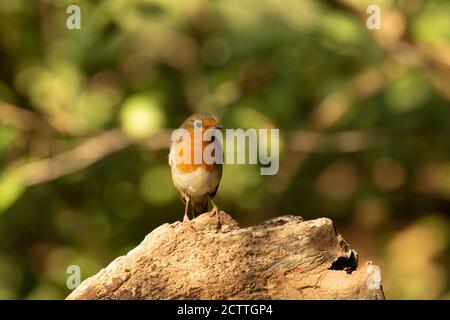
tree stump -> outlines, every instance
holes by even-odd
[[[384,299],[379,268],[370,262],[366,262],[363,267],[358,269],[358,256],[336,231],[332,221],[326,218],[305,221],[299,216],[284,216],[268,220],[258,225],[242,229],[227,213],[220,212],[220,228],[218,222],[218,215],[210,212],[201,215],[190,222],[177,222],[160,226],[147,235],[141,244],[124,256],[119,257],[95,275],[85,280],[66,299]]]

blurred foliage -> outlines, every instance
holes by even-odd
[[[226,165],[216,202],[244,226],[281,214],[297,214],[309,219],[324,216],[332,218],[343,235],[360,254],[361,261],[374,260],[382,269],[387,298],[449,299],[450,127],[450,2],[442,0],[411,0],[347,1],[363,13],[369,4],[381,5],[383,29],[369,31],[363,22],[335,1],[295,0],[231,0],[35,1],[1,1],[0,10],[0,299],[64,298],[68,293],[66,267],[79,264],[83,279],[97,272],[101,267],[138,244],[148,232],[160,224],[181,219],[183,207],[173,187],[167,162],[167,144],[156,144],[154,134],[177,126],[194,111],[207,111],[218,115],[226,128],[280,128],[282,149],[280,171],[276,176],[260,176],[257,165]],[[81,30],[66,29],[67,5],[76,3],[81,9]],[[116,135],[99,138],[83,149],[77,147],[110,130]],[[327,143],[319,146],[316,135],[330,137]]]

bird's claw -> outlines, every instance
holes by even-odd
[[[192,221],[193,220],[191,220],[187,219],[189,220],[184,220],[183,223],[185,223],[190,230],[191,231],[195,232],[197,231],[194,227]]]

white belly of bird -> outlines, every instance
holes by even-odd
[[[192,197],[196,197],[201,196],[214,192],[218,185],[220,181],[220,172],[217,170],[212,171],[208,171],[201,167],[189,173],[182,173],[177,170],[176,169],[172,171],[173,180],[178,189]]]

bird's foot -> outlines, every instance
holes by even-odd
[[[196,231],[194,227],[193,226],[192,220],[190,219],[189,218],[187,214],[185,214],[183,218],[183,224],[187,224],[187,225],[191,231]]]
[[[217,219],[216,223],[217,229],[221,229],[222,224],[220,214],[220,209],[215,205],[214,204],[212,211],[213,214],[216,215],[216,219]]]

